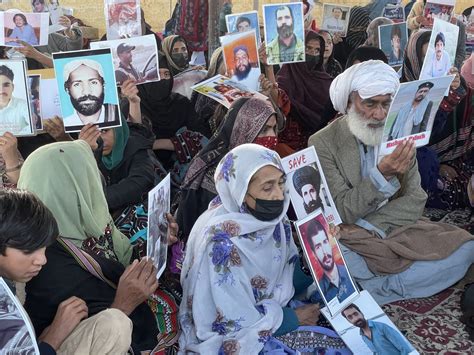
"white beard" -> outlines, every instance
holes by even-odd
[[[385,119],[383,122],[373,119],[367,119],[358,113],[353,106],[347,111],[347,120],[350,132],[359,140],[364,144],[368,146],[376,146],[380,145],[383,137]],[[381,126],[377,128],[372,128],[368,126],[370,124],[381,124]]]

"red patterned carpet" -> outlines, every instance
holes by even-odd
[[[470,341],[467,333],[464,329],[464,325],[460,321],[461,312],[459,303],[462,292],[462,290],[454,288],[450,288],[434,296],[427,298],[395,302],[384,306],[383,309],[392,320],[421,354],[474,354],[474,342]]]

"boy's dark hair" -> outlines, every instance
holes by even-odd
[[[391,30],[391,38],[392,40],[394,36],[398,36],[399,39],[403,38],[402,37],[400,26],[396,25],[394,25]]]
[[[9,247],[20,250],[27,253],[31,253],[37,250],[50,245],[55,241],[59,234],[58,226],[52,213],[36,196],[29,192],[20,190],[6,189],[0,191],[0,254],[5,255],[6,248]]]

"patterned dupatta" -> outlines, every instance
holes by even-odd
[[[247,212],[244,201],[248,185],[252,177],[260,168],[270,165],[282,170],[278,154],[263,147],[253,144],[243,144],[229,152],[221,161],[216,170],[215,178],[218,195],[211,203],[208,210],[198,219],[191,233],[187,246],[187,251],[181,275],[181,283],[183,287],[183,301],[180,307],[180,321],[182,329],[180,340],[180,349],[185,352],[190,351],[203,354],[232,353],[239,351],[243,354],[257,353],[281,324],[283,317],[282,307],[287,305],[294,293],[293,282],[294,265],[299,257],[291,235],[291,228],[285,215],[289,205],[288,191],[285,192],[285,210],[277,219],[267,222],[260,221]]]

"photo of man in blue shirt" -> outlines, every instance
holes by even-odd
[[[389,325],[384,323],[371,320],[366,320],[363,314],[357,305],[351,304],[341,312],[342,316],[350,323],[360,329],[360,334],[364,342],[374,354],[392,355],[399,354],[409,354],[415,350],[411,344],[395,329]]]

